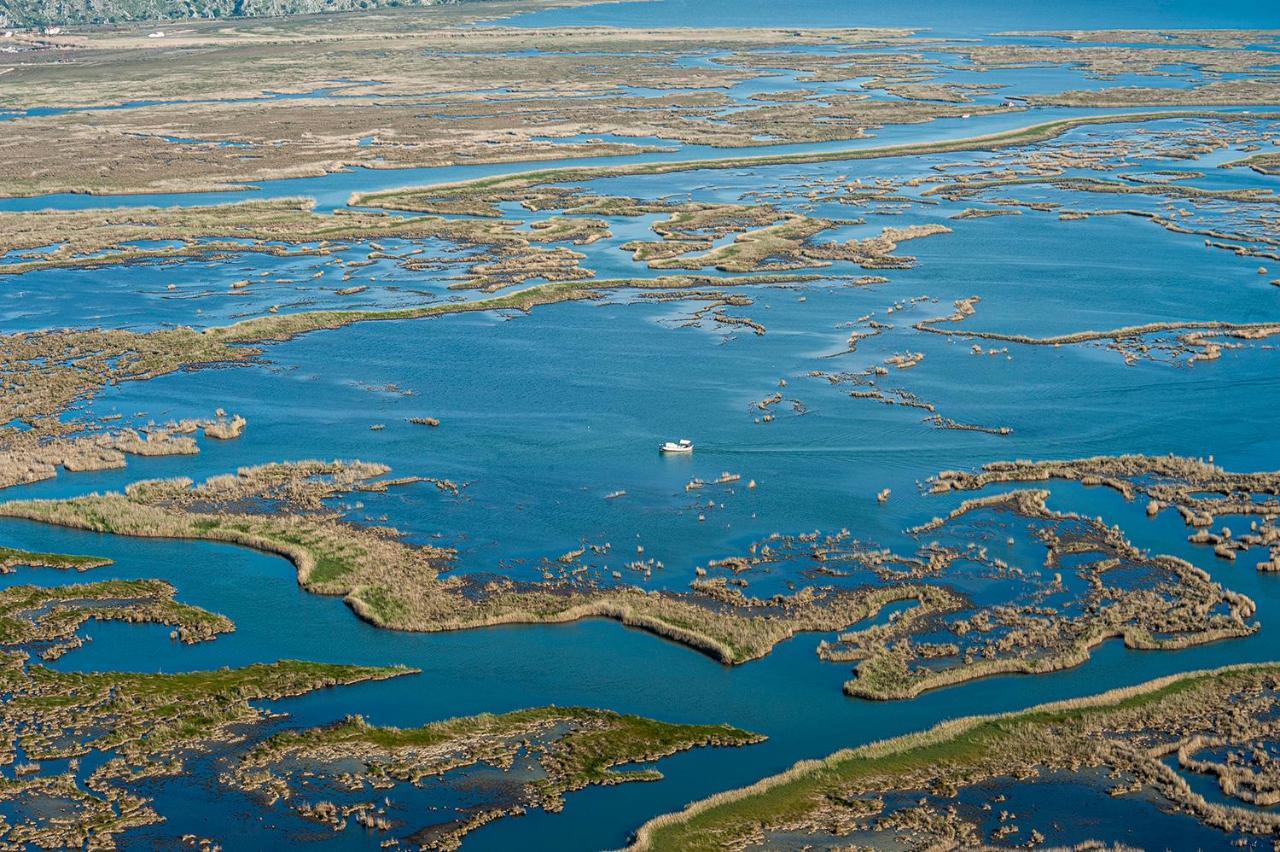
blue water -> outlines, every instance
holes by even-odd
[[[937,471],[999,460],[1139,452],[1208,455],[1234,471],[1280,468],[1273,432],[1280,391],[1272,344],[1251,345],[1194,367],[1144,359],[1131,366],[1103,346],[1011,347],[1008,356],[970,356],[969,342],[914,331],[912,323],[950,313],[953,299],[982,296],[968,329],[1039,336],[1165,320],[1275,320],[1280,291],[1256,271],[1259,263],[1127,215],[1061,222],[1054,211],[966,221],[949,217],[992,196],[938,203],[908,186],[909,203],[853,206],[804,198],[809,185],[933,175],[944,166],[979,170],[991,154],[951,154],[612,178],[588,186],[602,193],[734,202],[796,190],[780,207],[866,222],[840,228],[842,240],[909,224],[944,223],[953,233],[902,244],[917,266],[884,272],[889,284],[849,288],[845,279],[867,271],[838,264],[804,287],[740,287],[754,304],[728,311],[765,324],[766,335],[686,323],[700,302],[648,302],[633,291],[516,314],[462,314],[429,321],[372,322],[268,346],[255,363],[112,386],[75,412],[122,416],[122,425],[210,415],[216,406],[247,416],[250,425],[237,441],[203,441],[199,457],[131,458],[127,470],[68,475],[6,492],[5,498],[68,497],[162,475],[203,477],[278,459],[357,458],[388,463],[396,475],[447,477],[465,486],[456,498],[423,483],[342,500],[352,519],[394,525],[413,540],[457,547],[458,571],[532,576],[538,564],[589,543],[614,545],[597,563],[619,569],[637,550],[666,564],[646,586],[682,590],[706,561],[740,553],[771,534],[848,529],[861,541],[909,553],[921,544],[902,531],[956,506],[962,496],[926,497],[918,485]],[[698,750],[658,762],[667,780],[571,793],[565,812],[500,819],[469,836],[466,849],[590,849],[619,847],[644,819],[835,750],[923,728],[952,716],[1018,709],[1187,670],[1274,657],[1280,577],[1254,572],[1255,551],[1233,565],[1186,541],[1187,528],[1170,512],[1153,519],[1111,491],[1053,483],[1050,505],[1118,522],[1137,545],[1188,559],[1257,602],[1262,630],[1253,637],[1174,652],[1134,652],[1109,642],[1082,668],[1033,678],[998,677],[884,705],[842,696],[851,666],[819,661],[816,635],[799,635],[753,663],[729,669],[691,650],[606,620],[425,635],[377,630],[358,620],[340,600],[302,593],[287,561],[244,549],[210,543],[134,540],[0,520],[0,545],[111,557],[116,564],[83,577],[36,569],[0,576],[0,586],[154,576],[176,585],[180,599],[230,616],[236,632],[192,647],[171,642],[162,627],[89,623],[89,643],[52,664],[61,670],[183,671],[288,658],[416,666],[422,673],[270,704],[290,716],[263,729],[323,724],[357,711],[376,724],[412,726],[457,715],[544,705],[590,705],[680,722],[728,722],[769,736],[752,748]],[[219,259],[200,258],[0,276],[0,328],[215,326],[270,309],[403,306],[456,297],[451,270],[412,273],[389,260],[347,271],[311,254],[284,258],[249,252]],[[1271,4],[974,5],[654,1],[540,12],[512,19],[521,25],[750,23],[783,26],[927,26],[957,34],[1036,26],[1280,26]],[[229,791],[214,779],[235,750],[196,761],[189,776],[146,786],[167,822],[124,836],[126,848],[165,846],[185,832],[212,837],[229,849],[319,841],[336,848],[375,848],[381,838],[354,828],[335,836]],[[182,204],[307,195],[324,211],[344,206],[351,193],[521,171],[521,164],[360,171],[266,183],[242,192],[109,197],[57,196],[0,200],[0,210]],[[905,350],[925,353],[922,364],[879,380],[915,393],[958,422],[1011,426],[1011,436],[940,430],[922,421],[922,411],[857,399],[809,371],[861,370]],[[1116,800],[1046,782],[1021,791],[1031,808],[1087,807],[1111,839],[1137,840],[1128,821],[1150,820],[1150,838],[1174,847],[1194,829],[1149,801]],[[1043,109],[878,130],[872,139],[813,146],[761,146],[733,153],[828,150],[976,135],[1089,111]],[[1191,161],[1136,157],[1124,171],[1181,170],[1203,189],[1280,188],[1277,178],[1217,167],[1244,154],[1230,147]],[[613,237],[578,249],[600,277],[658,274],[637,266],[620,245],[648,237],[654,219],[610,219]],[[1158,199],[1075,193],[1039,186],[993,193],[1087,208],[1163,209]],[[699,159],[726,153],[704,145],[628,157],[556,161],[560,165]],[[1134,137],[1134,124],[1076,130],[1052,144],[1084,145]],[[844,355],[850,323],[867,314],[894,326]],[[1197,223],[1242,225],[1231,204],[1196,204]],[[698,442],[692,458],[659,458],[653,445],[679,435]],[[1038,569],[1044,548],[1022,537],[1003,558]],[[751,578],[750,594],[783,591],[794,567]],[[787,381],[774,423],[760,423],[751,405],[777,390]],[[741,483],[685,492],[691,477],[712,481],[725,470],[742,475]],[[1025,77],[1029,92],[1059,87],[1058,71]],[[1168,121],[1141,128],[1193,133],[1203,122]],[[525,224],[550,216],[507,206],[502,213]],[[1049,840],[1072,843],[1091,835],[1092,822]],[[1227,836],[1195,828],[1194,842],[1209,847]],[[426,415],[442,420],[435,430],[406,422]],[[347,260],[363,259],[371,247],[356,242]],[[410,244],[380,240],[389,252],[403,253]],[[342,298],[335,290],[360,285],[370,290]],[[758,81],[737,96],[774,91]],[[255,282],[234,296],[231,282]]]
[[[915,202],[906,211],[883,205],[860,208],[836,203],[774,197],[795,185],[930,177],[941,167],[981,169],[988,154],[955,154],[608,178],[586,183],[584,189],[602,194],[686,198],[715,204],[767,199],[781,207],[842,221],[860,215],[866,222],[833,229],[822,240],[863,239],[887,227],[931,223],[952,227],[962,236],[906,242],[900,251],[953,266],[973,262],[975,283],[1007,275],[1006,262],[1015,261],[1024,276],[1052,276],[1033,296],[1037,303],[1057,307],[1032,330],[1025,325],[1024,298],[986,302],[969,326],[986,331],[1043,335],[1156,321],[1222,319],[1246,323],[1266,314],[1275,294],[1253,260],[1206,248],[1190,236],[1169,239],[1154,225],[1119,215],[1060,223],[1053,212],[957,222],[951,215],[1009,193],[1002,189],[943,204],[922,194],[929,184],[900,191]],[[245,244],[245,252],[224,257],[164,258],[91,268],[49,269],[11,276],[0,294],[0,328],[12,331],[105,324],[140,330],[172,324],[221,325],[273,308],[286,312],[330,308],[385,308],[414,306],[435,299],[479,299],[489,294],[454,289],[471,255],[441,241],[347,240],[348,249],[331,256],[308,254],[305,246],[288,247],[288,256],[266,255],[243,241],[213,240],[222,245]],[[606,218],[613,235],[585,246],[561,244],[587,257],[581,263],[599,278],[656,277],[668,271],[635,264],[623,244],[655,237],[650,229],[660,215]],[[1269,189],[1276,181],[1248,170],[1214,167],[1246,155],[1232,147],[1189,161],[1145,160],[1146,168],[1181,171],[1195,186],[1222,190]],[[1069,192],[1042,185],[1020,188],[1019,198],[1060,203],[1071,209],[1135,209],[1164,214],[1164,200],[1153,196]],[[1245,285],[1207,311],[1184,290],[1171,289],[1163,282],[1167,272],[1153,273],[1147,244],[1175,254],[1186,287],[1209,286],[1228,269]],[[1235,231],[1242,215],[1233,201],[1196,204],[1197,217],[1185,223]],[[1123,124],[1074,129],[1053,144],[1064,146],[1110,143],[1135,129]],[[922,291],[943,303],[972,294],[961,290],[940,293],[918,269],[893,273],[896,281],[920,283]],[[1208,127],[1204,121],[1166,121],[1141,124],[1143,132],[1197,132]],[[411,255],[453,259],[441,268],[411,272],[398,263]],[[887,300],[870,290],[847,320],[888,306],[903,293]],[[503,217],[524,224],[549,217],[510,203],[501,206]],[[308,179],[319,194],[340,194],[322,187],[348,184],[352,174]],[[1127,290],[1115,291],[1097,276],[1103,269],[1126,276]],[[1105,247],[1096,257],[1073,257],[1072,246],[1079,240]],[[1076,169],[1069,175],[1116,180],[1117,172]],[[856,277],[864,271],[839,262],[823,272]],[[1080,288],[1101,286],[1100,300],[1079,304]],[[990,255],[985,240],[1001,239],[1003,255]],[[368,290],[341,296],[337,291],[362,286]],[[1130,162],[1121,174],[1143,171]],[[1273,124],[1262,121],[1255,130],[1265,133]],[[206,202],[209,196],[197,194],[187,200]],[[841,337],[830,331],[832,351]],[[13,261],[40,259],[34,252]],[[370,254],[386,255],[365,266]],[[946,342],[928,337],[921,346]]]
[[[1051,4],[996,0],[957,3],[952,0],[923,0],[906,5],[885,0],[796,0],[782,4],[766,0],[647,0],[643,2],[604,3],[592,6],[542,10],[513,16],[502,23],[533,27],[572,26],[608,26],[631,27],[686,26],[771,27],[860,27],[927,28],[939,36],[978,36],[1010,30],[1106,29],[1131,28],[1168,29],[1218,28],[1268,29],[1280,26],[1280,9],[1265,0],[1238,0],[1209,4],[1185,0],[1125,0],[1113,3],[1073,0]]]
[[[1128,368],[1087,350],[1036,350],[976,372],[965,359],[927,382],[962,387],[981,402],[955,416],[997,412],[1017,429],[1010,439],[930,430],[911,413],[840,398],[798,375],[824,341],[789,325],[845,316],[920,288],[920,280],[878,290],[810,292],[802,305],[786,290],[760,299],[771,305],[770,334],[722,345],[716,335],[667,329],[656,321],[670,306],[560,305],[503,324],[484,316],[461,316],[428,323],[376,323],[308,337],[270,349],[271,367],[197,373],[119,387],[97,407],[164,418],[204,413],[215,403],[249,416],[250,427],[238,442],[208,443],[198,459],[136,459],[128,471],[60,478],[13,494],[50,496],[111,487],[145,476],[212,473],[276,458],[355,455],[387,461],[399,472],[469,481],[464,501],[441,496],[428,485],[365,498],[366,509],[419,536],[442,530],[468,568],[492,568],[498,559],[564,553],[580,540],[642,541],[679,584],[690,579],[692,564],[740,549],[773,529],[849,528],[886,546],[909,547],[897,531],[950,505],[914,495],[912,482],[938,469],[1007,457],[1090,454],[1115,448],[1196,453],[1208,449],[1196,425],[1213,420],[1225,393],[1259,403],[1276,395],[1276,380],[1264,353],[1244,354],[1232,363],[1180,371],[1153,365]],[[667,762],[669,781],[573,795],[564,815],[500,821],[473,835],[472,848],[616,846],[643,817],[837,748],[918,728],[944,716],[1018,707],[1197,667],[1271,657],[1270,634],[1178,653],[1140,654],[1106,646],[1082,669],[1036,679],[998,678],[890,706],[849,701],[838,692],[848,667],[817,662],[814,637],[799,637],[757,662],[730,671],[686,649],[606,622],[422,636],[380,632],[357,621],[340,602],[300,593],[286,562],[235,548],[202,544],[134,541],[10,522],[0,525],[0,542],[31,548],[102,554],[118,561],[93,576],[159,576],[177,585],[182,599],[227,614],[238,632],[196,647],[171,646],[160,629],[92,625],[93,643],[58,662],[63,668],[173,670],[291,657],[416,665],[423,675],[283,702],[299,724],[320,723],[356,710],[383,724],[411,725],[463,713],[556,703],[583,703],[684,721],[725,720],[771,735],[769,743],[744,750],[690,754]],[[1110,493],[1063,487],[1056,504],[1120,521],[1139,544],[1177,553],[1216,570],[1203,551],[1184,543],[1182,522],[1166,516],[1154,521]],[[712,479],[724,468],[758,479],[755,493],[726,495],[713,523],[696,523],[680,487],[693,475]],[[1212,448],[1224,464],[1246,470],[1273,465],[1268,440],[1245,420],[1216,428]],[[810,413],[758,427],[745,412],[745,397],[762,398],[780,374],[791,376],[792,392],[810,402]],[[1219,570],[1224,582],[1258,600],[1264,626],[1280,592],[1277,578],[1256,574],[1246,565]],[[208,810],[176,808],[164,831],[211,831],[231,842],[216,802]],[[675,433],[695,435],[701,446],[693,459],[662,462],[651,451],[655,439]],[[1184,400],[1155,435],[1143,398]],[[1153,245],[1141,251],[1170,261],[1151,270],[1152,280],[1171,277],[1182,259]],[[393,381],[420,394],[406,397],[360,389]],[[628,362],[631,368],[593,376],[579,364]],[[428,413],[443,420],[439,430],[410,426],[403,418]],[[10,581],[64,581],[55,572],[23,572]],[[895,498],[881,508],[872,495],[890,485]],[[1177,240],[1161,230],[1148,234],[1166,250]],[[914,380],[945,355],[932,349]],[[980,242],[993,257],[1012,243]],[[629,492],[618,501],[601,499],[617,487]],[[969,222],[977,230],[1012,219]],[[926,277],[940,264],[926,261],[917,275]],[[961,287],[975,284],[960,263]],[[1074,224],[1062,224],[1064,252]],[[1045,282],[1015,284],[1032,294]],[[333,351],[363,354],[335,362]]]

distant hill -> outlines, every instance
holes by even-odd
[[[237,17],[262,17],[352,11],[388,7],[446,5],[470,0],[0,0],[0,26],[17,27],[40,27],[54,25],[104,24],[148,20],[213,19]]]

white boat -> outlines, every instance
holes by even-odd
[[[680,439],[678,442],[668,441],[660,445],[659,450],[663,453],[686,454],[693,452],[693,443],[688,439]]]

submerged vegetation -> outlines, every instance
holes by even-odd
[[[0,839],[12,844],[57,847],[80,846],[111,847],[118,833],[164,820],[144,797],[130,790],[130,783],[183,772],[184,758],[201,749],[233,741],[247,725],[263,721],[268,715],[248,702],[297,695],[321,688],[403,675],[409,670],[289,662],[179,674],[67,673],[25,663],[24,654],[7,652],[0,655],[0,686],[7,697],[0,709],[0,762],[12,765],[20,754],[29,768],[0,784],[0,800],[17,808],[18,816],[0,825]],[[38,804],[50,795],[69,802],[65,817],[42,815]],[[90,754],[104,758],[84,761]]]

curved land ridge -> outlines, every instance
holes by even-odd
[[[898,836],[905,829],[917,845],[939,842],[981,846],[984,838],[973,823],[945,806],[959,789],[986,782],[1021,783],[1050,772],[1071,774],[1095,768],[1111,771],[1117,783],[1111,795],[1122,795],[1151,787],[1179,809],[1212,826],[1249,835],[1271,835],[1280,825],[1280,816],[1247,805],[1258,796],[1251,791],[1236,804],[1213,803],[1190,787],[1185,776],[1162,761],[1176,755],[1183,770],[1202,770],[1232,793],[1241,782],[1267,789],[1273,778],[1193,759],[1194,753],[1213,744],[1204,738],[1204,730],[1246,745],[1271,735],[1269,716],[1277,707],[1280,663],[1246,664],[1173,675],[1091,696],[1039,705],[1026,710],[953,719],[923,731],[837,752],[821,760],[802,761],[781,774],[693,803],[680,812],[656,817],[638,829],[631,850],[721,850],[763,843],[776,831],[817,845]],[[885,804],[890,795],[933,789],[943,802],[901,807],[893,814]]]
[[[754,166],[789,165],[973,151],[993,150],[1051,140],[1077,127],[1183,118],[1210,118],[1227,121],[1278,118],[1280,113],[1241,113],[1189,108],[1184,110],[1159,110],[1076,117],[1035,123],[1019,128],[954,139],[818,151],[596,166],[549,168],[456,182],[424,185],[420,187],[352,194],[348,201],[349,206],[385,207],[389,209],[414,210],[411,199],[418,194],[464,194],[469,191],[476,193],[504,187],[591,180],[621,176],[663,174],[704,169],[730,169]]]

